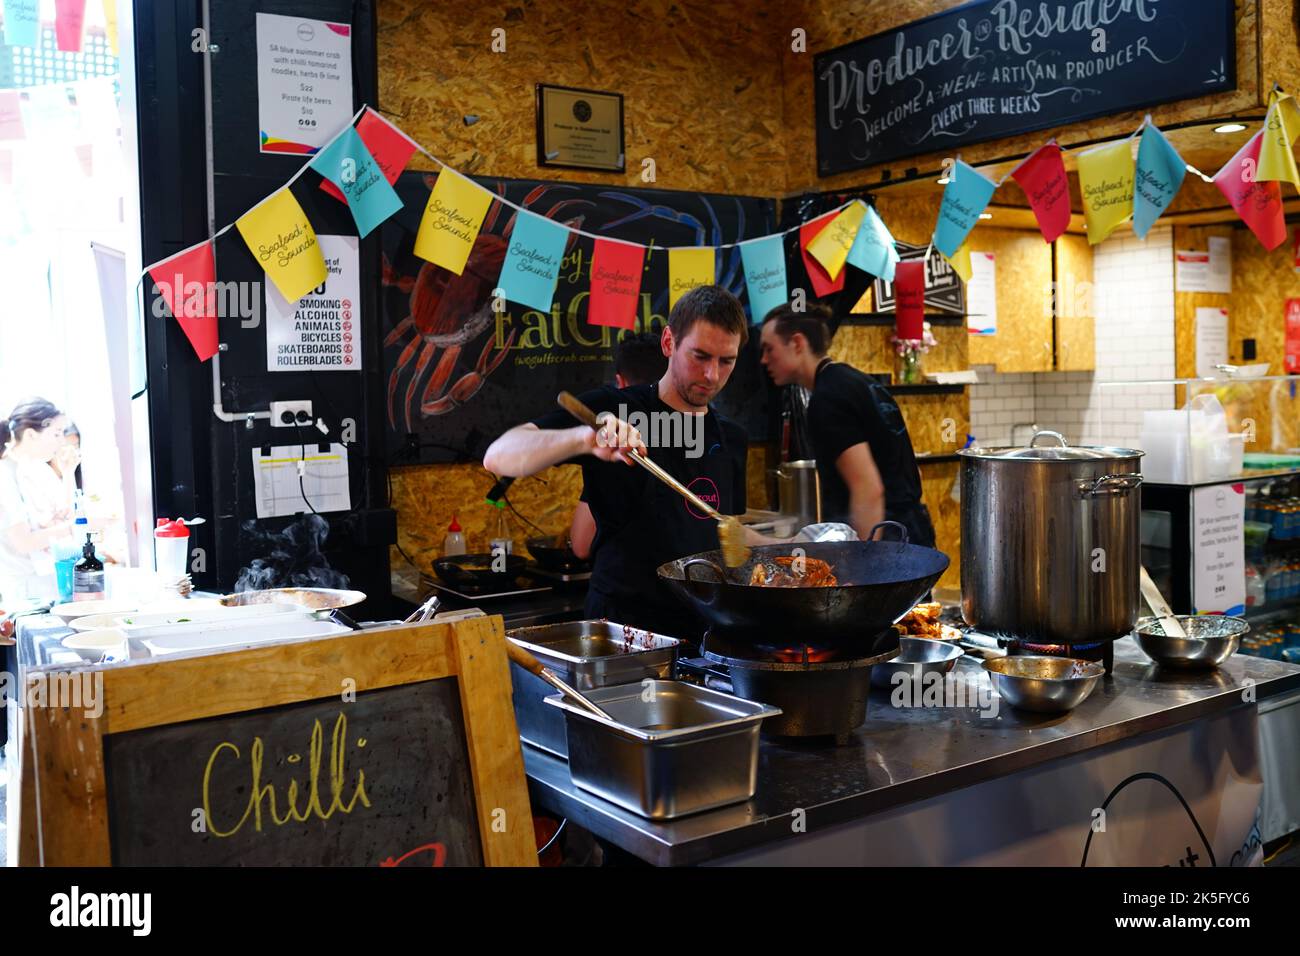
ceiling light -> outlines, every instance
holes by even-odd
[[[979,215],[979,219],[989,219],[993,218],[992,214],[988,212],[984,212]]]
[[[950,182],[950,178],[946,176],[937,180],[937,184],[945,185]]]
[[[1230,122],[1214,128],[1214,132],[1223,134],[1230,133],[1234,133],[1244,131],[1247,127],[1240,123]]]

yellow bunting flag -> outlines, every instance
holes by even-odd
[[[844,266],[866,212],[866,205],[858,200],[852,203],[837,216],[808,243],[808,252],[821,263],[833,280],[837,278]]]
[[[1135,174],[1135,164],[1130,140],[1126,139],[1079,153],[1077,163],[1089,244],[1099,244],[1132,215]]]
[[[670,295],[669,304],[670,310],[685,293],[698,286],[714,284],[715,278],[715,249],[711,247],[674,247],[669,249],[669,287]]]
[[[955,252],[952,257],[943,257],[964,282],[969,282],[972,274],[970,245],[968,237]]]
[[[103,0],[103,5],[105,20],[106,33],[111,52],[115,56],[119,55],[117,20],[116,0]]]
[[[465,265],[493,198],[489,192],[448,167],[444,167],[431,192],[419,227],[414,249],[415,255],[460,275],[464,271]]]
[[[1270,103],[1265,121],[1256,178],[1259,181],[1288,181],[1300,189],[1300,175],[1292,148],[1292,144],[1300,133],[1300,107],[1290,94],[1279,94],[1275,89],[1270,98]]]
[[[248,211],[236,221],[236,226],[252,253],[276,287],[288,302],[295,302],[307,292],[324,282],[327,276],[326,266],[312,225],[296,199],[288,188],[283,188],[266,200]]]

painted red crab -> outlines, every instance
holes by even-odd
[[[517,334],[514,329],[497,350],[494,335],[488,335],[473,368],[452,381],[463,348],[493,324],[492,295],[496,287],[516,217],[513,213],[499,236],[492,231],[505,205],[494,200],[461,275],[424,261],[415,277],[399,274],[384,256],[383,282],[410,294],[409,315],[397,323],[384,340],[384,348],[401,348],[389,377],[387,390],[389,427],[397,429],[396,396],[402,376],[410,373],[402,404],[406,432],[410,432],[415,408],[423,418],[445,414],[468,402],[506,358]],[[529,208],[551,190],[573,188],[560,185],[544,185],[531,190],[520,204]],[[568,206],[590,204],[583,200],[561,200],[539,214],[555,219]],[[570,228],[581,228],[583,216],[561,221]],[[570,235],[570,248],[576,239],[576,233]],[[435,176],[425,180],[432,187]]]

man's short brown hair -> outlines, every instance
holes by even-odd
[[[748,340],[748,326],[741,303],[733,294],[721,286],[708,285],[694,288],[685,293],[671,310],[668,323],[675,343],[680,343],[698,320],[706,321],[726,331],[740,336],[740,348],[744,347]]]
[[[763,318],[763,323],[776,322],[775,330],[782,340],[788,343],[797,332],[803,334],[815,356],[820,357],[826,354],[831,337],[828,322],[831,312],[823,305],[813,305],[805,311],[797,312],[787,303],[774,308]]]

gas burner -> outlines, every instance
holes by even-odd
[[[1022,639],[1002,638],[998,641],[1006,646],[1009,656],[1041,656],[1064,657],[1102,663],[1107,674],[1112,673],[1114,657],[1113,642],[1096,642],[1075,645],[1063,644],[1042,644]]]

